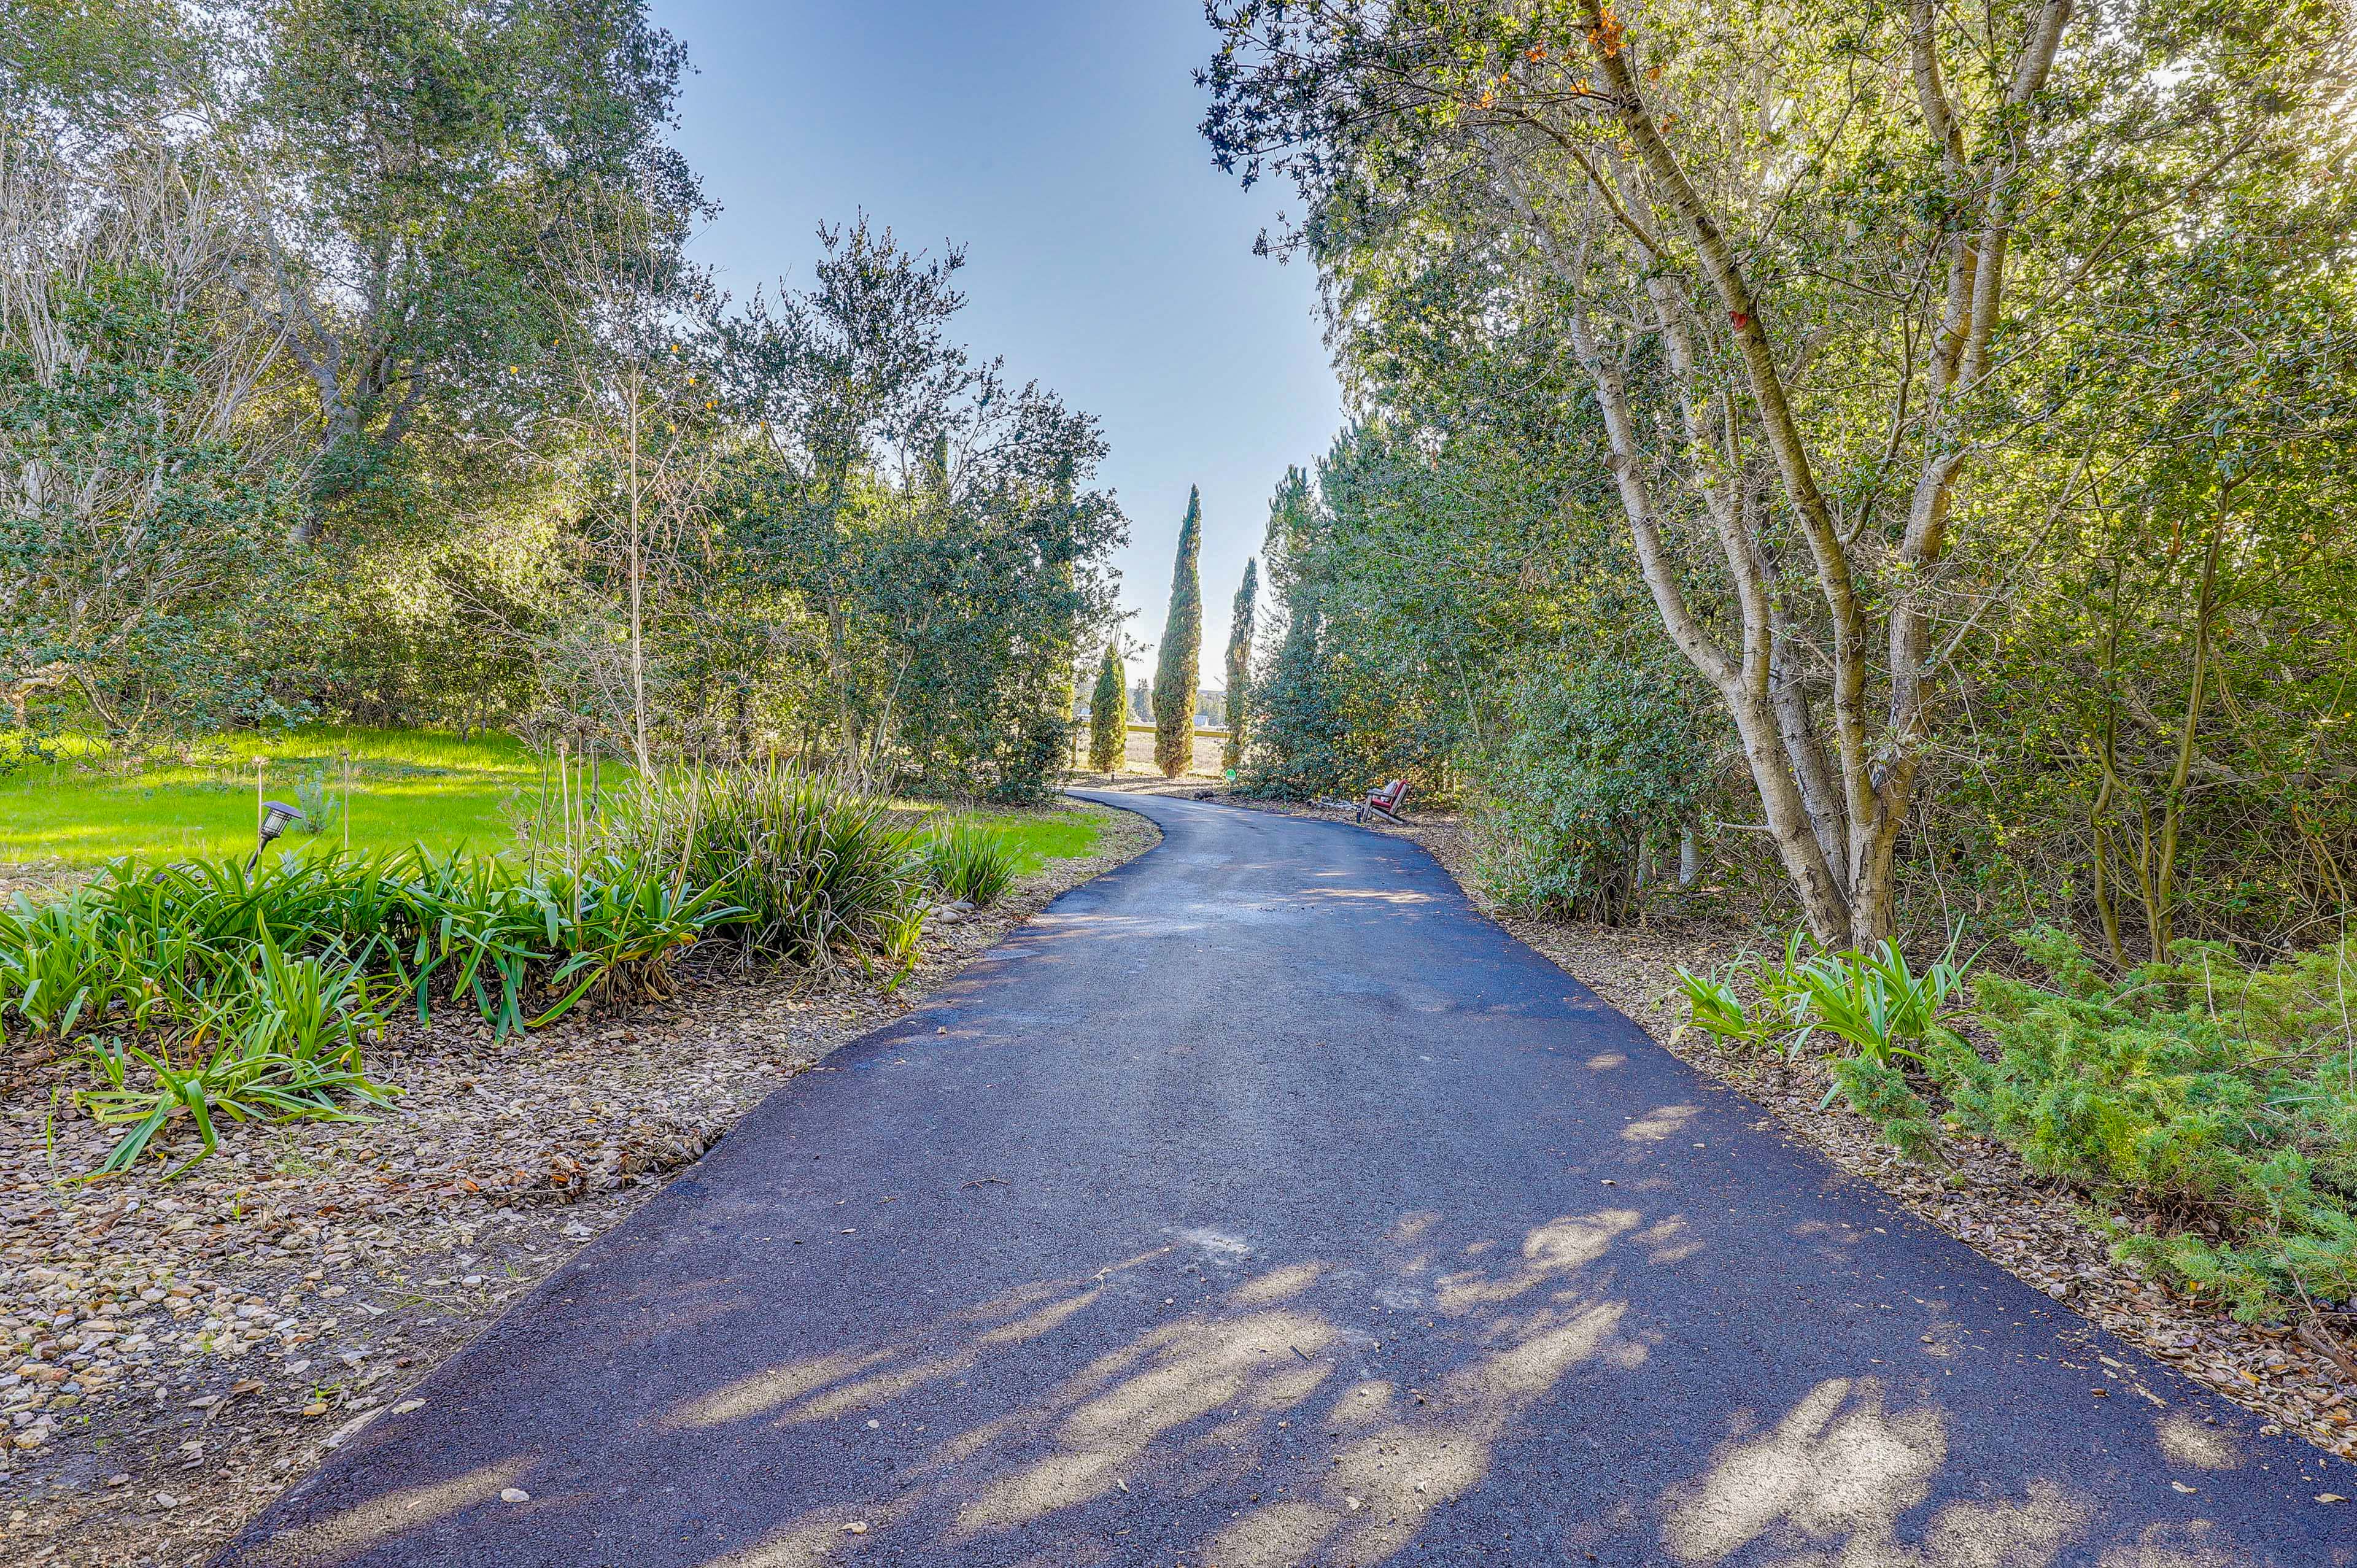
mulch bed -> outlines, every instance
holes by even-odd
[[[2357,1462],[2357,1376],[2292,1330],[2250,1326],[2115,1262],[2084,1194],[2029,1171],[2012,1151],[1987,1140],[1943,1136],[1942,1146],[1955,1170],[1946,1174],[1904,1160],[1879,1140],[1871,1124],[1840,1101],[1818,1110],[1831,1079],[1817,1061],[1764,1062],[1719,1050],[1714,1036],[1680,1028],[1685,1014],[1674,971],[1716,969],[1763,941],[1760,934],[1718,922],[1689,920],[1620,929],[1517,918],[1493,908],[1469,874],[1474,851],[1456,819],[1435,815],[1368,830],[1411,839],[1427,848],[1484,913],[1627,1015],[1681,1059],[1744,1093],[1844,1171],[1881,1187],[1915,1213],[2058,1302],[2265,1420],[2263,1431],[2298,1434],[2333,1455]],[[1215,798],[1246,808],[1348,821],[1347,810],[1253,801],[1220,790]],[[2129,1212],[2129,1222],[2158,1227],[2158,1216]],[[1173,786],[1166,791],[1211,799],[1213,791]]]
[[[157,1568],[201,1563],[276,1493],[385,1409],[400,1410],[405,1391],[590,1240],[622,1220],[761,1099],[845,1042],[907,1011],[1056,895],[1140,854],[1160,835],[1138,816],[1114,812],[1092,856],[1053,863],[986,911],[930,922],[920,961],[896,990],[850,975],[830,983],[737,984],[693,977],[671,1001],[499,1042],[472,1022],[397,1027],[369,1057],[372,1074],[405,1090],[395,1111],[366,1123],[223,1128],[221,1153],[171,1184],[151,1165],[134,1176],[82,1186],[113,1135],[67,1110],[62,1097],[88,1080],[76,1058],[22,1049],[0,1056],[0,1543],[6,1563]]]

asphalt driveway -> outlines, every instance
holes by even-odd
[[[1115,796],[1165,830],[1158,849],[1059,900],[928,1004],[780,1090],[696,1166],[427,1380],[419,1409],[379,1419],[270,1509],[223,1563],[782,1568],[796,1564],[1781,1563],[1866,1568],[2357,1564],[2357,1511],[2312,1501],[2352,1474],[2136,1355],[1779,1135],[1756,1107],[1686,1069],[1609,1008],[1476,913],[1415,845],[1351,828],[1164,798]]]

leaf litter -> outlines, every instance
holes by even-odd
[[[1159,832],[1133,813],[1113,812],[1092,855],[1051,863],[992,908],[930,925],[916,970],[895,990],[870,980],[818,989],[698,981],[670,1001],[499,1042],[471,1020],[396,1025],[371,1059],[406,1091],[393,1111],[365,1123],[223,1128],[221,1154],[167,1185],[160,1163],[100,1184],[72,1180],[102,1159],[113,1135],[67,1111],[63,1097],[84,1080],[78,1057],[20,1045],[0,1056],[0,1560],[11,1564],[164,1568],[199,1564],[284,1487],[385,1412],[417,1409],[406,1391],[582,1247],[619,1222],[710,1147],[754,1104],[849,1040],[901,1015],[1055,896],[1150,848]]]

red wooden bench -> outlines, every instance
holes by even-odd
[[[1365,823],[1372,813],[1395,824],[1403,822],[1399,814],[1407,787],[1405,779],[1395,779],[1367,796],[1357,811],[1356,822]]]

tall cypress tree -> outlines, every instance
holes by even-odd
[[[1117,645],[1109,644],[1091,697],[1091,727],[1090,765],[1093,771],[1109,774],[1118,770],[1125,749],[1125,677]]]
[[[1179,535],[1168,614],[1159,650],[1153,692],[1157,762],[1168,779],[1188,770],[1192,759],[1194,714],[1198,693],[1201,613],[1199,566],[1200,513],[1199,491],[1190,486],[1189,502]]]
[[[1249,557],[1242,583],[1233,601],[1231,629],[1226,653],[1226,725],[1228,736],[1222,750],[1222,770],[1232,774],[1239,768],[1249,703],[1250,666],[1254,632],[1257,571],[1256,561]]]

